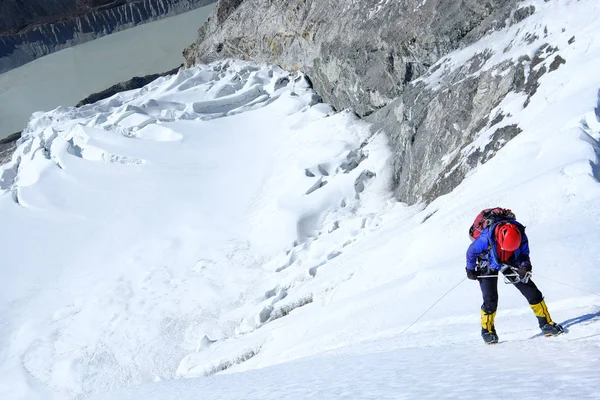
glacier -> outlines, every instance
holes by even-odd
[[[81,108],[63,107],[33,115],[10,162],[0,167],[0,241],[2,248],[0,307],[0,398],[5,399],[101,400],[319,398],[383,399],[426,398],[596,398],[600,389],[600,272],[597,267],[600,205],[600,44],[595,38],[599,19],[582,15],[573,43],[565,48],[566,64],[539,79],[539,87],[525,108],[526,93],[510,93],[501,105],[522,130],[485,163],[475,167],[455,190],[430,202],[408,206],[393,199],[392,154],[386,135],[347,110],[337,111],[322,101],[302,72],[287,72],[274,65],[228,60],[183,70],[145,86]],[[479,335],[480,289],[464,277],[464,261],[470,223],[481,209],[492,206],[510,207],[527,227],[532,252],[533,278],[543,292],[554,320],[564,325],[569,333],[555,338],[541,337],[530,307],[514,287],[500,283],[500,303],[496,324],[501,344],[485,347]],[[442,63],[457,66],[474,47],[450,54]],[[472,145],[486,147],[490,138],[482,134]],[[518,27],[500,32],[509,43]]]

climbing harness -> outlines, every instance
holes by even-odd
[[[527,271],[521,275],[518,268],[506,264],[502,264],[502,268],[499,272],[504,275],[504,284],[528,283],[528,282],[532,275],[532,271]],[[498,278],[499,274],[490,274],[488,275],[480,275],[476,278]]]

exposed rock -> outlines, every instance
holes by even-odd
[[[513,19],[515,23],[521,22],[521,21],[534,14],[535,12],[535,6],[531,5],[532,6],[522,7],[516,10],[513,15]]]
[[[526,81],[524,90],[528,95],[523,107],[527,107],[532,96],[536,93],[539,86],[539,80],[548,70],[545,65],[539,65],[551,55],[558,51],[559,48],[553,47],[546,43],[537,50],[530,64],[530,72]]]
[[[560,66],[561,65],[566,63],[566,60],[559,55],[556,55],[555,59],[554,60],[550,65],[549,68],[549,72],[552,72],[559,68]]]
[[[395,154],[393,158],[394,168],[393,183],[396,197],[410,203],[421,201],[429,201],[442,194],[448,193],[461,182],[465,175],[475,164],[464,164],[459,150],[470,144],[475,136],[489,124],[489,114],[510,91],[515,90],[515,77],[518,71],[512,62],[507,61],[490,70],[474,75],[469,72],[473,64],[477,64],[487,57],[485,53],[476,56],[472,63],[467,63],[445,77],[436,90],[427,86],[426,80],[407,87],[404,94],[384,109],[368,118],[378,127],[389,133],[391,146]],[[476,158],[482,159],[486,156],[482,154]],[[448,154],[456,154],[451,158]]]
[[[363,192],[365,188],[365,183],[375,177],[375,173],[372,172],[368,170],[364,170],[356,179],[354,185],[355,190],[356,194],[359,194]]]
[[[527,82],[525,86],[525,91],[528,95],[523,107],[527,107],[529,103],[532,96],[536,93],[539,86],[539,79],[548,71],[544,65],[539,68],[531,71],[528,77]]]
[[[3,1],[0,5],[0,73],[22,65],[35,59],[59,50],[144,23],[198,8],[216,2],[214,0],[89,0],[85,1],[61,0],[51,2],[15,0],[10,2]]]
[[[9,34],[21,32],[30,29],[34,26],[40,24],[57,22],[90,12],[100,10],[106,8],[114,8],[123,4],[128,0],[55,0],[51,1],[43,0],[11,0],[0,3],[0,34]]]
[[[496,153],[499,150],[509,141],[523,131],[515,124],[511,124],[498,129],[495,131],[489,142],[484,149],[483,156],[480,161],[484,163],[493,157]]]
[[[491,121],[490,126],[493,126],[499,123],[504,119],[505,115],[501,112],[500,112],[494,117],[495,118]]]
[[[519,58],[518,62],[515,67],[516,69],[513,85],[516,91],[519,92],[524,90],[527,78],[525,67],[530,68],[531,64],[531,58],[526,55]]]
[[[217,9],[216,15],[218,24],[222,24],[239,6],[244,0],[232,0],[225,2]]]
[[[120,92],[129,90],[138,89],[163,76],[172,75],[176,73],[182,67],[180,66],[171,70],[161,73],[147,75],[143,77],[134,77],[127,81],[121,82],[110,87],[100,92],[90,95],[76,104],[76,107],[80,107],[84,105],[91,104],[110,97]]]
[[[398,199],[410,203],[429,201],[452,190],[474,166],[486,162],[509,140],[521,131],[516,125],[506,125],[504,112],[496,109],[509,92],[524,92],[530,97],[534,95],[540,78],[547,70],[547,58],[559,49],[542,45],[532,59],[525,54],[517,61],[507,60],[496,65],[486,65],[495,53],[486,50],[474,55],[461,66],[449,68],[439,60],[451,51],[468,46],[494,30],[519,22],[536,12],[535,6],[517,8],[518,0],[498,0],[483,2],[471,0],[458,2],[409,0],[402,2],[384,2],[373,0],[359,0],[349,4],[330,1],[302,0],[220,0],[207,24],[199,32],[198,40],[183,52],[187,66],[229,57],[276,63],[289,70],[302,69],[311,79],[317,92],[338,109],[350,108],[373,124],[373,130],[383,130],[388,134],[393,152],[393,188]],[[469,147],[475,137],[485,132],[491,141],[482,148]],[[529,45],[540,39],[541,31],[524,32],[521,41]]]
[[[539,64],[546,59],[551,55],[558,51],[557,47],[550,46],[550,45],[546,43],[540,47],[536,52],[531,62],[531,68],[534,68]]]
[[[363,160],[367,158],[366,154],[360,149],[352,150],[347,156],[345,161],[340,164],[339,169],[345,173],[347,173],[353,170],[358,167],[358,166]]]
[[[0,140],[0,165],[4,164],[10,160],[15,149],[17,145],[17,141],[21,138],[21,131],[16,133],[12,134],[5,138]]]
[[[516,0],[491,0],[484,3],[476,0],[466,0],[461,2],[409,0],[401,2],[384,2],[373,0],[362,0],[350,3],[344,2],[305,0],[220,0],[209,20],[199,32],[198,40],[184,51],[187,66],[229,57],[276,63],[287,69],[301,69],[311,77],[315,88],[324,99],[339,109],[352,108],[359,116],[365,116],[385,106],[402,93],[405,86],[423,74],[444,54],[478,40],[487,32],[503,26],[510,19]]]
[[[9,144],[13,142],[16,142],[19,138],[20,140],[21,134],[23,132],[17,132],[5,137],[7,138],[0,139],[0,145],[4,145]]]

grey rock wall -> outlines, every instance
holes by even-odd
[[[77,13],[79,7],[76,3],[81,3],[81,0],[0,0],[0,34],[11,33],[15,33],[33,23],[47,21],[53,19],[58,19],[62,16],[71,15]]]
[[[517,0],[492,0],[484,2],[473,0],[450,1],[444,0],[409,0],[399,1],[359,0],[339,2],[327,0],[219,0],[212,17],[199,34],[199,40],[184,52],[188,65],[229,57],[275,62],[288,69],[301,69],[308,74],[324,99],[339,108],[350,107],[362,116],[372,113],[400,95],[407,84],[422,74],[443,55],[475,41],[491,30],[504,26]]]
[[[142,0],[129,2],[111,7],[101,7],[93,11],[71,17],[62,16],[63,20],[50,23],[39,23],[33,26],[29,26],[19,32],[0,35],[0,73],[4,72],[22,65],[35,59],[59,50],[97,38],[105,35],[150,21],[192,10],[215,2],[215,0]],[[36,16],[37,23],[46,14],[52,14],[45,17],[55,19],[57,11],[53,9],[51,11],[37,10],[39,15],[35,14],[36,9],[29,12]],[[65,3],[63,12],[69,13],[74,6]],[[4,28],[8,29],[16,27],[4,20]],[[102,1],[97,1],[95,5],[101,6]],[[123,2],[110,2],[114,4]]]
[[[488,160],[500,148],[489,148],[482,152],[466,156],[456,151],[465,148],[479,132],[488,129],[501,122],[501,118],[491,118],[490,114],[499,104],[509,92],[515,90],[518,72],[511,62],[506,62],[480,74],[469,74],[469,64],[481,62],[482,55],[478,55],[465,66],[445,76],[440,85],[434,90],[428,87],[428,80],[424,79],[406,88],[405,92],[384,109],[369,118],[377,128],[384,128],[388,134],[393,152],[394,174],[393,181],[396,197],[411,203],[422,201],[427,202],[449,192],[460,183],[468,171],[479,164]],[[498,144],[501,139],[507,141],[519,132],[517,127],[512,130],[501,129],[491,141]],[[454,156],[449,155],[456,152]]]
[[[527,107],[531,98],[537,90],[540,77],[558,68],[567,61],[555,54],[559,49],[548,45],[541,36],[532,34],[531,43],[538,46],[533,58],[523,55],[517,59],[509,58],[494,64],[488,61],[496,54],[487,49],[475,53],[458,68],[447,66],[444,62],[431,69],[418,80],[406,87],[404,93],[383,109],[366,118],[374,123],[374,129],[384,129],[388,134],[394,155],[393,159],[394,167],[393,185],[396,197],[409,203],[428,202],[454,189],[473,168],[488,161],[510,140],[521,132],[516,120],[501,108],[501,103],[509,93],[522,94],[524,98],[523,107]],[[473,140],[482,135],[489,137],[484,147],[472,146]]]
[[[436,74],[441,58],[454,50],[466,48],[487,34],[526,19],[535,12],[535,6],[519,7],[519,0],[459,0],[405,0],[401,1],[357,0],[342,2],[327,0],[220,0],[206,25],[199,32],[198,40],[184,51],[186,67],[228,57],[276,63],[287,69],[300,69],[307,73],[322,98],[339,109],[349,108],[373,123],[375,130],[383,129],[388,134],[394,155],[393,188],[398,199],[409,203],[426,202],[450,191],[459,184],[469,170],[493,156],[505,143],[521,131],[516,124],[510,124],[496,108],[510,91],[535,92],[538,78],[546,72],[545,67],[534,70],[536,60],[507,61],[481,70],[492,55],[484,52],[476,55],[460,67]],[[465,150],[477,134],[490,131],[491,142],[485,148]]]
[[[16,133],[12,134],[5,138],[0,140],[0,165],[4,164],[11,160],[13,153],[17,146],[17,142],[21,137],[21,131]]]
[[[90,95],[76,104],[76,107],[80,107],[86,105],[91,104],[110,97],[120,92],[138,89],[152,82],[160,77],[172,75],[176,74],[182,65],[165,72],[147,75],[140,77],[136,76],[126,81],[118,83],[100,92],[94,93]]]

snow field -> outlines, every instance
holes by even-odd
[[[599,230],[600,90],[600,46],[595,39],[600,13],[594,1],[534,2],[537,14],[481,43],[517,44],[529,31],[539,35],[531,50],[549,41],[568,62],[540,79],[540,86],[525,108],[526,95],[512,92],[498,107],[506,116],[501,124],[518,124],[522,131],[486,163],[477,167],[454,191],[426,205],[405,206],[393,200],[389,192],[389,152],[383,132],[371,133],[368,126],[346,112],[337,113],[319,100],[299,74],[287,74],[276,67],[229,61],[195,68],[81,109],[63,108],[34,116],[13,161],[0,169],[1,240],[7,250],[0,271],[4,284],[0,297],[0,397],[11,399],[98,399],[109,400],[283,398],[364,399],[443,398],[597,398],[600,387],[600,273],[597,267]],[[499,282],[500,302],[496,323],[501,344],[485,347],[479,335],[480,292],[477,283],[465,280],[464,268],[468,226],[481,209],[493,206],[510,207],[527,227],[532,252],[533,278],[544,294],[552,316],[569,331],[563,337],[543,338],[528,304],[514,287]],[[479,44],[449,55],[447,65],[458,65],[484,46]],[[487,145],[490,132],[483,131],[472,147]],[[545,38],[542,20],[555,21]],[[574,44],[562,41],[575,35]]]
[[[1,168],[2,244],[11,250],[2,263],[3,290],[0,305],[6,328],[2,330],[2,398],[84,398],[93,393],[146,381],[172,377],[185,353],[195,350],[203,334],[219,340],[234,335],[239,328],[235,310],[256,296],[255,288],[265,279],[265,261],[302,241],[320,226],[320,217],[331,207],[345,201],[349,209],[358,203],[355,181],[362,185],[370,180],[354,162],[369,131],[349,113],[334,115],[330,107],[319,103],[301,74],[289,75],[280,69],[237,62],[225,62],[181,72],[170,78],[160,79],[141,90],[123,93],[96,104],[77,109],[64,107],[31,118],[27,135],[11,162]],[[319,179],[331,196],[304,196]],[[214,106],[219,101],[231,107]]]
[[[200,379],[186,379],[145,385],[118,391],[108,396],[93,397],[99,399],[135,400],[140,399],[156,400],[209,398],[217,400],[246,398],[251,399],[280,398],[291,399],[321,398],[326,399],[430,399],[447,398],[476,399],[484,397],[498,399],[529,398],[540,393],[549,398],[573,398],[592,399],[597,398],[598,377],[594,370],[597,366],[597,358],[580,359],[580,354],[586,343],[566,343],[560,339],[541,348],[537,346],[545,337],[514,343],[504,343],[492,348],[482,345],[419,346],[418,348],[392,349],[385,343],[383,352],[361,345],[355,346],[358,354],[323,354],[304,358],[286,363],[239,373],[215,375]],[[515,354],[521,354],[520,362],[515,362]]]

